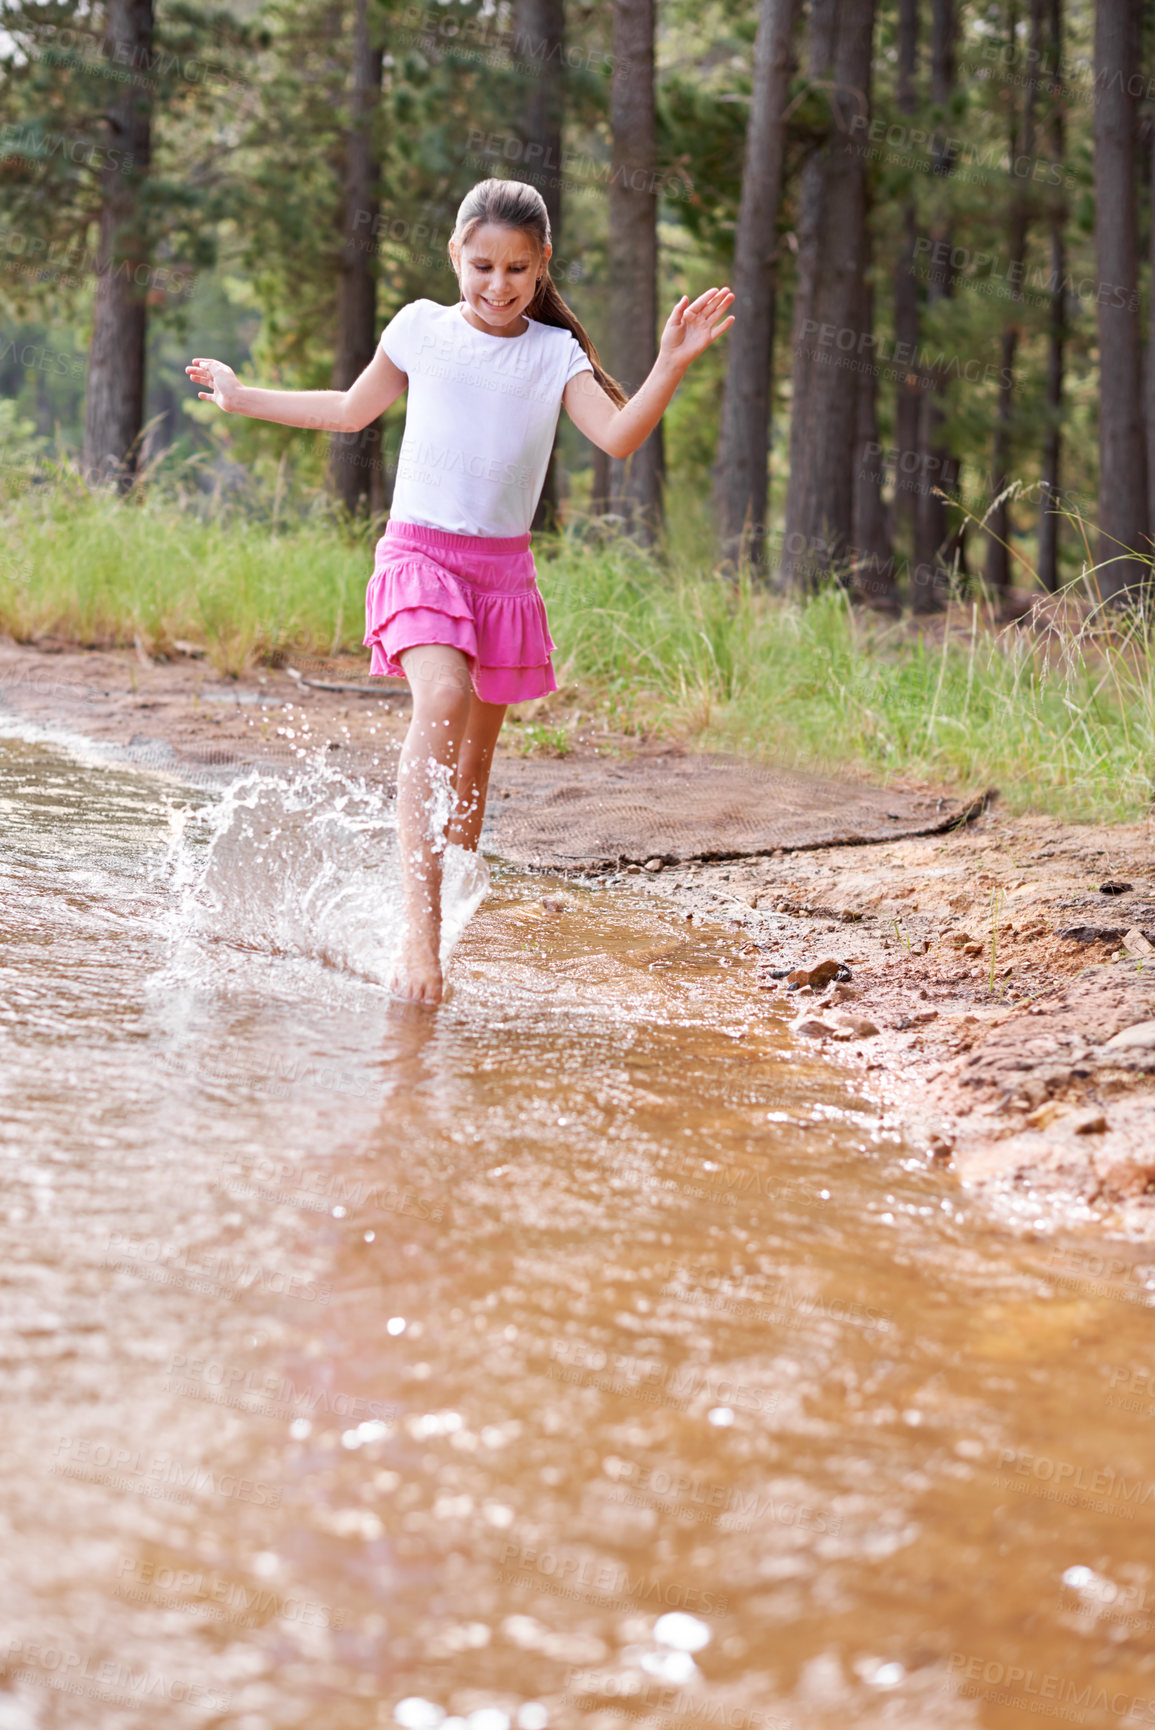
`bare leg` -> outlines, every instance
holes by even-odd
[[[473,698],[466,657],[459,651],[441,644],[406,649],[400,656],[413,697],[413,714],[398,767],[398,823],[405,925],[404,948],[391,988],[395,994],[417,1002],[440,1002],[443,988],[440,958],[442,860],[446,831],[435,822],[436,807],[457,784],[459,757]],[[448,800],[448,817],[453,818],[453,801]]]
[[[476,850],[484,816],[489,777],[495,746],[506,712],[506,705],[484,703],[473,694],[458,760],[456,787],[457,802],[455,814],[449,830],[449,839],[470,852]]]

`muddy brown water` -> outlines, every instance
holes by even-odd
[[[391,908],[388,811],[364,791],[323,775],[300,797],[267,784],[211,794],[16,733],[0,740],[3,878],[2,1333],[0,1730],[228,1725],[231,1730],[532,1730],[627,1726],[1014,1726],[1047,1717],[1095,1726],[1155,1722],[1155,1269],[1138,1245],[1009,1234],[917,1155],[845,1077],[795,1046],[727,934],[640,906],[629,896],[502,870],[455,952],[452,996],[437,1014],[390,1012],[379,981]]]

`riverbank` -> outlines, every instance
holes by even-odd
[[[1083,1220],[1155,1242],[1155,890],[1151,825],[1069,825],[1047,817],[1007,817],[996,802],[973,823],[948,835],[912,837],[881,846],[845,847],[637,874],[646,891],[673,898],[691,918],[722,920],[758,970],[769,1010],[789,1014],[798,1036],[860,1075],[864,1091],[888,1105],[914,1145],[1028,1231],[1036,1219]],[[788,974],[842,962],[845,978],[798,986]]]
[[[856,1073],[864,1092],[885,1104],[917,1149],[1028,1231],[1036,1218],[1082,1219],[1102,1230],[1155,1239],[1155,869],[1151,865],[1151,824],[1070,824],[1048,816],[1010,816],[996,799],[973,823],[949,833],[708,863],[636,865],[612,874],[681,908],[689,921],[716,921],[732,938],[734,963],[757,969],[768,1014],[789,1016],[798,1038]],[[319,753],[350,774],[390,779],[407,722],[409,696],[401,683],[367,689],[359,657],[265,669],[242,682],[222,680],[194,653],[158,662],[141,649],[88,651],[50,642],[35,648],[0,642],[0,692],[9,713],[116,747],[141,764],[216,778],[259,762],[299,763]],[[610,732],[571,704],[566,721],[567,770],[585,781],[646,746],[646,740]],[[557,723],[528,704],[506,730],[493,775],[496,802],[519,757],[552,747]],[[844,977],[807,985],[787,976],[826,962],[840,963]]]

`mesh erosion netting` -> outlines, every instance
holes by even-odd
[[[605,762],[498,759],[495,763],[485,845],[514,864],[553,869],[590,869],[660,859],[669,865],[692,859],[722,859],[849,844],[878,843],[900,837],[937,833],[966,821],[980,812],[988,795],[967,801],[932,794],[890,791],[766,767],[723,756],[666,753]]]

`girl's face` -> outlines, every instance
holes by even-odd
[[[538,279],[552,250],[548,242],[543,251],[527,232],[493,223],[480,224],[462,246],[451,240],[450,251],[457,271],[469,323],[493,335],[519,336],[527,326],[522,315],[534,297]]]

